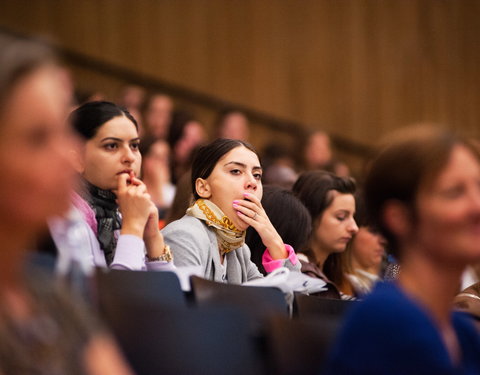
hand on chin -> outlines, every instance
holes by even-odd
[[[245,221],[241,220],[241,219],[236,212],[237,211],[234,211],[231,219],[236,228],[241,231],[245,231],[249,226]],[[236,216],[233,216],[234,215]]]

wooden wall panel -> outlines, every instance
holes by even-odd
[[[464,130],[474,136],[480,136],[480,95],[480,51],[478,47],[480,34],[480,1],[467,0],[159,0],[35,0],[3,1],[0,24],[21,32],[50,34],[61,44],[79,52],[237,103],[315,127],[321,127],[329,131],[363,143],[372,143],[385,132],[408,123],[420,121],[439,121]]]

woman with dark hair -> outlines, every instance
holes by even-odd
[[[289,244],[295,249],[302,249],[307,245],[308,239],[311,229],[311,220],[309,212],[306,208],[293,194],[290,190],[277,186],[265,185],[261,202],[263,207],[273,226],[285,243]],[[259,234],[252,227],[248,227],[245,241],[251,250],[251,256],[252,260],[263,274],[267,274],[262,265],[262,257],[265,247]]]
[[[206,141],[206,133],[203,125],[192,116],[189,112],[181,110],[176,110],[173,114],[171,123],[168,134],[167,140],[170,146],[172,155],[171,160],[171,174],[173,183],[177,183],[184,173],[185,174],[191,167],[192,157],[196,149]]]
[[[293,248],[285,244],[271,223],[261,204],[263,189],[261,180],[262,170],[257,154],[250,145],[241,141],[228,139],[218,139],[199,149],[193,163],[191,175],[191,184],[195,202],[188,210],[184,217],[167,225],[162,231],[166,242],[171,246],[176,266],[201,266],[205,278],[217,281],[239,284],[263,276],[250,258],[250,251],[245,242],[246,229],[251,226],[258,232],[266,249],[263,258],[264,266],[268,273],[281,266],[298,269],[299,265]]]
[[[130,374],[112,340],[84,308],[74,300],[71,294],[44,274],[30,268],[25,272],[24,261],[28,253],[27,249],[35,248],[35,241],[45,230],[47,218],[53,215],[62,215],[68,208],[75,175],[68,156],[73,141],[70,130],[65,122],[71,99],[71,91],[64,71],[57,64],[51,51],[42,45],[6,36],[0,34],[0,167],[5,177],[0,187],[0,240],[2,248],[0,254],[0,374]]]
[[[339,177],[329,172],[321,171],[309,171],[301,174],[292,189],[294,193],[307,208],[312,218],[312,230],[309,237],[308,247],[301,251],[303,256],[299,256],[302,266],[302,272],[312,277],[320,278],[327,282],[328,291],[320,293],[322,297],[341,298],[337,285],[341,285],[343,276],[340,256],[358,229],[353,216],[355,212],[355,182],[349,177]]]
[[[160,223],[164,223],[165,218],[174,198],[176,189],[175,185],[171,183],[170,164],[170,148],[167,142],[161,139],[148,137],[143,139],[140,144],[140,150],[142,157],[142,173],[141,177],[143,182],[147,188],[152,200],[158,208],[159,213]]]
[[[365,181],[365,193],[367,209],[375,226],[387,238],[389,246],[402,266],[397,280],[378,284],[370,295],[352,310],[344,325],[327,363],[325,374],[480,374],[480,337],[469,318],[464,314],[452,311],[452,301],[458,290],[465,265],[480,260],[480,156],[474,148],[462,139],[446,131],[431,127],[403,128],[391,137],[389,142],[372,162]]]
[[[141,160],[137,123],[127,110],[112,103],[103,101],[85,103],[70,114],[70,122],[83,141],[82,149],[78,154],[76,167],[84,182],[79,195],[75,195],[74,204],[81,212],[95,234],[101,249],[92,247],[94,261],[95,265],[127,269],[168,269],[171,258],[168,246],[164,244],[163,237],[158,228],[158,210],[152,201],[144,183],[139,179]]]
[[[344,277],[342,282],[339,286],[341,291],[345,294],[360,297],[370,293],[375,283],[381,280],[382,274],[382,265],[385,259],[385,255],[386,241],[368,221],[368,219],[363,197],[363,194],[358,193],[355,195],[356,211],[354,217],[359,229],[347,246],[346,251],[341,254],[342,258],[341,262],[343,270]]]

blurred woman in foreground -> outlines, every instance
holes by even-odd
[[[45,231],[47,217],[64,213],[70,205],[70,194],[74,177],[67,154],[72,142],[71,134],[65,122],[70,101],[70,92],[64,72],[56,64],[49,50],[42,46],[0,35],[0,167],[4,176],[0,189],[0,287],[0,374],[130,374],[111,340],[81,307],[73,303],[69,296],[50,280],[39,274],[25,274],[23,267],[27,249],[33,247],[34,238]]]
[[[349,315],[327,364],[325,374],[480,374],[480,338],[470,319],[460,313],[452,313],[452,301],[458,290],[462,274],[467,264],[480,260],[480,161],[477,151],[463,140],[445,131],[429,127],[401,130],[372,162],[365,184],[367,210],[372,216],[374,223],[386,238],[392,251],[401,264],[401,271],[396,282],[378,284],[372,293]]]

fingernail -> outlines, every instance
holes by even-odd
[[[237,204],[240,202],[238,200],[234,200],[233,203],[233,204]]]
[[[242,194],[246,197],[247,197],[251,194],[247,193]]]
[[[233,206],[234,208],[238,208],[238,205],[234,203]]]

